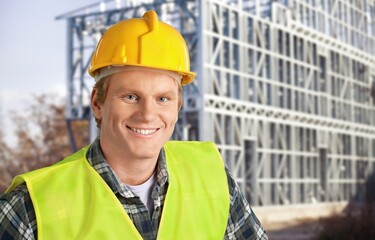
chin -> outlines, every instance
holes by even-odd
[[[140,154],[139,152],[134,154],[134,156],[136,156],[138,158],[144,158],[142,159],[151,158],[155,158],[155,157],[157,158],[159,156],[160,150],[156,152],[149,152],[151,153],[145,152],[144,152]]]
[[[149,147],[146,145],[141,146],[143,147],[139,147],[133,148],[132,152],[133,156],[136,156],[140,158],[147,158],[158,157],[159,154],[162,147]]]

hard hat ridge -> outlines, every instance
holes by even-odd
[[[158,17],[155,11],[151,10],[145,13],[141,18],[136,18],[120,21],[109,28],[103,35],[97,46],[92,58],[91,64],[88,70],[89,74],[94,77],[98,69],[110,66],[136,66],[173,71],[178,73],[183,76],[181,84],[186,85],[193,81],[195,77],[195,73],[190,71],[190,61],[188,49],[185,41],[180,33],[173,27],[163,22],[159,21]]]
[[[148,11],[142,16],[148,24],[150,31],[158,31],[159,27],[159,22],[158,17],[156,12],[152,10],[151,10],[149,11]]]

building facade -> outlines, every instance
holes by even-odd
[[[344,202],[362,199],[365,193],[365,183],[375,171],[375,27],[374,23],[375,3],[369,0],[294,0],[290,1],[251,0],[197,0],[193,1],[165,0],[161,1],[107,1],[89,8],[83,8],[59,17],[68,20],[68,85],[67,122],[83,119],[90,119],[89,96],[93,81],[88,77],[86,70],[95,44],[108,26],[122,19],[139,16],[148,9],[155,9],[163,21],[170,23],[182,32],[189,45],[193,70],[197,72],[197,80],[184,89],[184,105],[173,138],[216,142],[227,166],[253,205],[260,206],[302,204],[311,204],[319,202]],[[91,135],[96,135],[94,126]]]

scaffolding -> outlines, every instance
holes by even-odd
[[[256,206],[303,204],[312,204],[318,202],[343,202],[362,198],[365,190],[364,185],[367,179],[375,170],[375,27],[374,22],[375,6],[374,1],[356,0],[251,0],[199,0],[191,1],[171,0],[155,1],[104,1],[59,17],[67,20],[68,42],[68,81],[67,122],[85,119],[90,120],[89,94],[94,81],[85,73],[95,45],[107,27],[120,20],[133,17],[140,17],[147,9],[155,9],[162,20],[176,27],[184,35],[191,53],[192,69],[197,72],[197,80],[184,89],[184,103],[174,135],[174,139],[215,141],[227,166],[251,203]],[[91,131],[94,137],[96,130],[92,126]]]

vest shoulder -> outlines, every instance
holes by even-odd
[[[210,150],[218,153],[218,149],[215,143],[214,142],[188,141],[169,141],[163,146],[166,148],[173,151],[179,151],[182,153],[185,151],[193,151],[198,153]]]
[[[166,154],[166,161],[169,166],[176,164],[178,165],[182,164],[189,165],[196,169],[200,169],[205,172],[210,167],[215,167],[224,168],[224,162],[218,149],[215,144],[216,143],[210,142],[188,141],[169,141],[164,145],[164,149]]]
[[[199,150],[199,149],[206,148],[210,148],[217,149],[216,144],[213,142],[209,142],[191,141],[169,141],[164,145],[168,147],[179,148],[191,148]]]
[[[90,146],[91,145],[89,145],[66,157],[60,161],[50,167],[57,166],[59,166],[73,162],[77,162],[76,161],[86,157],[86,154]]]

